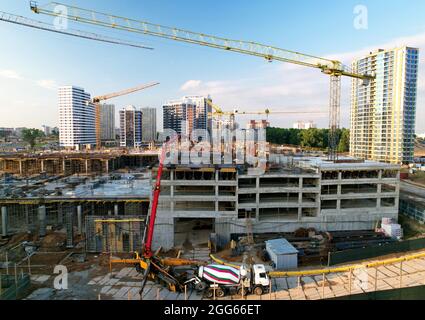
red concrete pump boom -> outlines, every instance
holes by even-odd
[[[160,160],[155,185],[153,192],[153,199],[152,203],[151,210],[147,232],[147,237],[146,237],[144,254],[145,258],[151,258],[153,255],[152,248],[152,244],[154,231],[155,223],[157,212],[158,203],[161,190],[161,181],[164,165],[164,163],[167,152],[168,147],[176,141],[178,140],[178,136],[174,136],[163,144],[161,152]]]

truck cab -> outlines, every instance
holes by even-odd
[[[260,264],[257,264],[253,265],[253,281],[255,286],[261,286],[265,288],[268,288],[270,284],[270,279],[267,273],[264,265]]]

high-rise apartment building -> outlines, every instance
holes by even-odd
[[[137,148],[141,146],[142,142],[142,111],[138,110],[133,106],[128,106],[128,107],[120,111],[120,146],[130,148]]]
[[[100,139],[102,142],[111,141],[115,140],[115,105],[111,104],[103,104],[99,106],[99,116],[100,122],[99,126],[100,132]]]
[[[49,136],[51,134],[52,130],[52,128],[50,126],[44,125],[42,126],[42,130],[45,136]]]
[[[156,108],[142,108],[142,115],[143,113],[142,122],[142,141],[145,142],[152,142],[156,140],[157,138],[157,125]]]
[[[295,123],[294,122],[293,128],[296,129],[312,129],[317,128],[317,125],[312,121],[303,122],[305,121],[299,121]]]
[[[59,104],[59,123],[60,147],[79,149],[86,147],[96,145],[95,119],[95,109],[94,105],[90,103],[91,98],[89,93],[86,92],[81,88],[73,86],[64,86],[59,88],[58,92]]]
[[[247,125],[247,129],[268,129],[266,128],[270,127],[270,123],[266,120],[256,121],[258,120],[250,120]]]
[[[359,158],[397,164],[413,161],[417,87],[419,49],[405,46],[389,50],[381,49],[353,62],[352,67],[354,72],[362,74],[366,73],[371,74],[375,73],[376,77],[369,85],[364,85],[361,80],[354,79],[352,83],[350,152],[352,156]]]
[[[212,125],[212,108],[207,101],[213,102],[210,97],[194,96],[188,96],[178,100],[170,101],[163,106],[163,126],[164,130],[168,129],[172,129],[180,134],[184,134],[188,136],[196,129],[202,129],[207,130],[209,135],[211,135]],[[186,127],[181,126],[183,121],[186,121]]]

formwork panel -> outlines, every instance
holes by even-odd
[[[145,227],[144,216],[129,215],[131,216],[121,216],[117,217],[105,216],[86,216],[86,251],[94,253],[106,252],[109,253],[130,253],[135,251],[139,251],[142,247],[143,235]],[[116,223],[112,221],[117,221]]]

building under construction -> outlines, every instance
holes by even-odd
[[[264,176],[249,175],[245,167],[228,167],[224,168],[207,166],[198,168],[180,167],[169,167],[163,175],[162,188],[156,233],[156,244],[168,249],[181,243],[182,239],[178,236],[180,225],[191,221],[203,232],[207,227],[220,246],[231,240],[231,234],[293,232],[300,228],[312,228],[323,231],[373,230],[383,217],[398,219],[400,166],[368,161],[361,161],[350,159],[333,162],[317,158],[301,158],[288,161],[283,157],[272,157],[276,164],[270,166]],[[185,235],[195,239],[203,234]]]
[[[41,174],[56,175],[70,175],[77,174],[81,175],[102,174],[107,174],[113,171],[130,167],[141,167],[156,164],[158,156],[156,152],[130,153],[123,151],[115,151],[113,152],[102,152],[104,153],[90,152],[83,153],[69,152],[46,153],[40,154],[6,154],[0,155],[0,173],[5,173],[22,176],[28,176]]]
[[[22,177],[18,175],[5,174],[0,179],[1,237],[6,238],[18,233],[27,233],[37,237],[43,237],[51,230],[63,231],[66,235],[66,245],[69,249],[82,244],[88,252],[108,252],[112,250],[118,252],[131,252],[141,247],[144,222],[148,212],[151,187],[150,172],[142,169],[128,173],[116,172],[109,174],[87,175],[51,175],[43,174],[30,177]],[[110,225],[100,220],[110,221],[115,219],[120,220],[124,219],[129,220],[125,224],[120,222],[116,225]]]
[[[400,166],[376,162],[345,159],[334,162],[312,157],[289,158],[282,155],[271,154],[266,172],[262,175],[249,175],[247,166],[167,166],[163,174],[154,245],[169,249],[189,241],[193,243],[205,243],[211,240],[220,245],[226,244],[234,234],[284,232],[293,232],[301,228],[312,228],[321,231],[373,230],[383,217],[398,219]],[[134,249],[134,241],[140,243],[144,224],[131,225],[131,231],[124,235],[109,229],[100,232],[100,225],[94,221],[108,217],[131,217],[144,219],[148,213],[153,176],[148,168],[158,160],[156,154],[89,153],[68,153],[37,155],[5,155],[0,158],[0,172],[4,173],[0,189],[0,205],[2,212],[2,236],[21,231],[38,232],[42,235],[47,227],[62,227],[67,230],[68,246],[73,246],[75,234],[91,234],[85,246],[91,251],[108,251],[110,244],[106,239],[110,233],[119,237],[119,246],[114,249],[128,252]],[[98,238],[99,231],[104,237]]]

